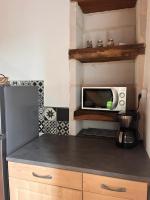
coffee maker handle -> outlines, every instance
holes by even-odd
[[[123,132],[120,132],[119,137],[119,142],[120,144],[123,143]]]

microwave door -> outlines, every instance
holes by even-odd
[[[112,110],[116,108],[118,103],[119,97],[118,98],[118,93],[116,89],[112,88],[113,99]]]
[[[116,97],[117,99],[116,94],[114,90],[113,93],[111,88],[88,88],[84,90],[82,94],[82,101],[83,109],[100,110],[111,110],[112,108],[113,102],[114,104],[116,103],[115,101]],[[108,106],[109,102],[112,102],[110,109]]]

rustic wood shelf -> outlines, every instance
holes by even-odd
[[[70,0],[73,2],[78,2],[78,3],[81,8],[84,14],[85,13],[89,13],[100,12],[114,10],[129,8],[132,8],[136,6],[136,4],[137,0]]]
[[[87,120],[102,121],[117,122],[118,120],[118,114],[119,113],[115,112],[98,111],[88,110],[79,109],[75,111],[74,114],[74,119],[77,120]]]
[[[69,50],[69,58],[78,60],[83,63],[100,62],[121,61],[119,60],[133,60],[139,55],[145,54],[145,45],[143,44],[131,44],[129,45],[120,45],[111,47],[93,48],[74,49]]]

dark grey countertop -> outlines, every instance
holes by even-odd
[[[136,147],[132,149],[127,150],[118,148],[115,144],[115,141],[111,138],[97,138],[99,139],[91,138],[83,138],[71,136],[63,136],[45,135],[41,136],[43,137],[38,138],[26,145],[21,148],[6,158],[9,161],[30,164],[49,167],[53,167],[61,169],[71,170],[84,172],[113,177],[126,179],[139,181],[143,181],[150,182],[150,160],[141,143]]]

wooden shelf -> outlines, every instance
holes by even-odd
[[[81,8],[84,14],[85,13],[89,13],[100,12],[114,10],[129,8],[132,8],[136,6],[136,4],[137,0],[70,0],[73,2],[78,2],[78,3]]]
[[[100,121],[104,121],[117,122],[118,120],[118,113],[116,112],[96,111],[90,110],[86,110],[80,109],[74,112],[74,119],[77,120],[89,120]]]
[[[83,63],[100,62],[121,61],[119,60],[132,60],[136,58],[139,55],[145,54],[145,45],[143,44],[133,44],[129,45],[123,45],[111,47],[93,48],[74,49],[69,50],[69,58],[78,60]]]

